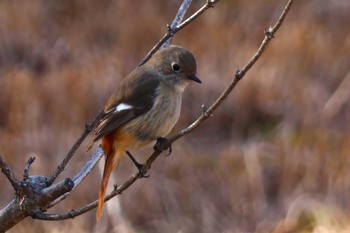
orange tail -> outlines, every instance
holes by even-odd
[[[106,157],[102,181],[101,183],[101,187],[99,195],[98,203],[97,214],[96,213],[97,220],[99,220],[102,214],[102,211],[104,203],[104,198],[106,191],[106,190],[110,175],[113,169],[113,162],[114,152],[113,154]]]
[[[96,216],[98,221],[102,215],[102,211],[104,203],[104,198],[106,191],[108,182],[112,171],[118,164],[121,156],[124,152],[124,148],[120,145],[115,151],[114,144],[114,137],[106,136],[102,138],[102,147],[106,156],[106,158],[103,175],[101,185],[98,201],[97,213]]]

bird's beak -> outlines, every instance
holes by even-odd
[[[189,79],[198,83],[202,83],[202,81],[195,75],[192,75],[188,76],[188,78]]]

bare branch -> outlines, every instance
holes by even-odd
[[[54,185],[52,183],[62,171],[79,146],[97,122],[100,117],[101,113],[88,125],[87,124],[85,131],[77,141],[68,154],[51,177],[50,183],[47,178],[42,176],[29,176],[29,171],[30,165],[34,162],[34,158],[30,158],[27,163],[24,170],[23,181],[18,181],[13,173],[1,156],[0,157],[0,167],[4,174],[7,176],[16,192],[16,196],[7,206],[0,210],[0,232],[4,232],[11,228],[19,222],[28,216],[34,215],[37,213],[41,213],[51,207],[54,202],[57,204],[61,199],[64,199],[71,190],[82,181],[95,165],[102,156],[101,150],[97,150],[95,154],[99,151],[99,155],[93,156],[82,169],[74,178],[76,183],[72,180],[68,178]]]
[[[181,5],[176,16],[171,24],[172,25],[168,25],[168,30],[172,30],[178,26],[181,22],[190,5],[192,1],[193,0],[184,0]],[[171,37],[162,44],[164,45],[161,45],[161,48],[164,48],[169,46],[171,42],[173,37]]]
[[[229,85],[222,93],[214,103],[207,109],[203,107],[203,114],[199,117],[190,125],[188,127],[169,137],[166,141],[162,142],[161,148],[165,149],[169,147],[171,143],[175,141],[181,137],[191,132],[195,129],[208,118],[212,116],[212,114],[226,98],[237,84],[244,76],[249,70],[256,61],[261,56],[270,40],[271,40],[283,21],[289,10],[294,0],[289,0],[285,8],[277,22],[273,28],[269,29],[269,33],[265,33],[265,37],[257,51],[249,61],[239,75],[237,75],[238,71],[232,80]],[[36,213],[31,217],[44,220],[61,220],[66,219],[73,218],[82,214],[96,207],[97,205],[97,200],[90,203],[85,206],[78,209],[73,210],[67,213],[60,214],[56,214]],[[139,170],[139,172],[133,175],[125,182],[121,186],[116,186],[114,190],[104,198],[104,201],[108,201],[115,196],[120,194],[134,183],[138,179],[142,176]],[[143,171],[147,171],[150,169],[151,165],[157,158],[161,152],[160,150],[155,150],[145,163]],[[210,5],[207,1],[208,7],[212,7],[211,3],[212,4],[218,1],[210,1]]]
[[[51,185],[62,171],[63,171],[65,167],[68,163],[87,136],[92,130],[95,126],[100,118],[103,112],[101,110],[100,113],[93,119],[91,123],[86,125],[84,132],[82,134],[78,139],[70,150],[67,155],[60,164],[59,164],[57,168],[48,180],[48,185]]]
[[[99,200],[96,200],[80,208],[72,210],[71,211],[67,213],[57,214],[48,214],[41,212],[37,212],[32,215],[33,218],[37,219],[54,221],[55,220],[62,220],[76,217],[87,212],[96,207],[97,207],[98,201]],[[138,172],[130,177],[129,179],[120,186],[116,187],[111,193],[107,195],[104,199],[105,202],[111,199],[115,196],[120,194],[134,183],[140,176],[140,172]],[[156,153],[160,154],[160,152],[154,152],[152,155]]]
[[[41,190],[42,195],[39,196],[36,200],[39,206],[44,206],[46,210],[46,207],[47,203],[49,203],[59,197],[65,194],[65,193],[69,193],[73,188],[74,186],[74,182],[69,178],[67,178],[62,181],[54,185],[52,185],[47,188]]]
[[[175,33],[179,31],[185,27],[195,19],[197,18],[207,10],[210,8],[213,8],[216,3],[220,1],[221,0],[208,0],[205,5],[204,5],[197,11],[192,15],[184,21],[174,29],[173,33]]]
[[[20,182],[11,173],[12,178],[10,179],[15,179],[15,184],[16,196],[7,206],[0,210],[0,232],[4,232],[11,228],[19,222],[28,216],[38,211],[46,210],[49,203],[65,193],[70,191],[74,185],[73,181],[68,178],[58,184],[47,187],[47,178],[42,176],[29,176],[28,173],[29,166],[33,161],[33,159],[30,159],[27,164],[25,170],[25,180]],[[0,155],[0,162],[2,169],[4,164],[8,167]],[[3,170],[5,174],[10,175],[5,167]]]
[[[99,146],[93,155],[82,168],[78,174],[73,177],[74,184],[74,188],[79,185],[82,180],[89,174],[94,167],[104,154],[103,150],[101,146]]]
[[[2,171],[6,176],[10,182],[15,191],[17,192],[19,188],[18,186],[19,182],[15,176],[11,169],[2,157],[0,154],[0,167]]]
[[[86,163],[81,169],[78,174],[73,177],[72,181],[74,182],[74,186],[71,190],[71,191],[78,186],[85,177],[90,173],[97,163],[101,158],[104,154],[103,150],[102,150],[101,146],[99,146],[96,151],[93,155]],[[65,193],[65,194],[61,196],[55,200],[50,203],[48,207],[49,208],[53,207],[61,201],[65,199],[70,193]]]
[[[35,161],[35,157],[30,157],[28,160],[24,170],[23,181],[27,181],[29,176],[29,169],[31,164]]]
[[[208,9],[213,7],[219,0],[208,0],[201,8],[188,18],[180,24],[177,24],[177,26],[173,25],[173,24],[177,18],[178,15],[182,14],[183,17],[184,15],[188,8],[181,9],[182,5],[181,6],[178,13],[170,27],[169,25],[168,27],[168,31],[167,32],[160,40],[150,51],[139,64],[139,66],[140,66],[147,62],[154,53],[165,43],[175,35],[175,34],[186,26],[195,19],[202,14]],[[186,10],[185,12],[179,12],[182,10]],[[184,0],[183,5],[185,4],[186,0]],[[181,21],[177,21],[175,22],[181,23],[179,22]]]
[[[274,38],[274,35],[280,27],[289,11],[294,1],[295,0],[289,0],[279,18],[276,23],[273,27],[270,27],[264,31],[265,35],[265,37],[261,44],[259,48],[250,60],[244,67],[242,70],[237,70],[236,75],[235,75],[237,79],[242,79],[245,74],[255,63],[260,57],[266,48],[270,40]]]

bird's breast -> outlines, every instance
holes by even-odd
[[[147,143],[155,140],[160,137],[165,137],[172,129],[176,123],[180,115],[181,105],[182,93],[177,92],[173,91],[164,92],[160,90],[155,100],[153,107],[149,111],[142,115],[141,115],[128,123],[123,127],[125,131],[132,135],[139,140],[140,146],[135,146],[138,147],[143,146],[143,143],[147,144]]]

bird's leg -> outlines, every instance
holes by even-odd
[[[144,164],[140,164],[132,155],[129,151],[126,151],[126,153],[132,161],[139,171],[140,177],[141,178],[147,178],[151,175],[147,175],[147,170],[145,168]]]
[[[170,144],[169,143],[167,138],[160,137],[156,139],[158,140],[157,141],[154,147],[154,150],[161,152],[167,149],[168,149],[168,154],[165,155],[168,156],[172,153],[172,145]]]

